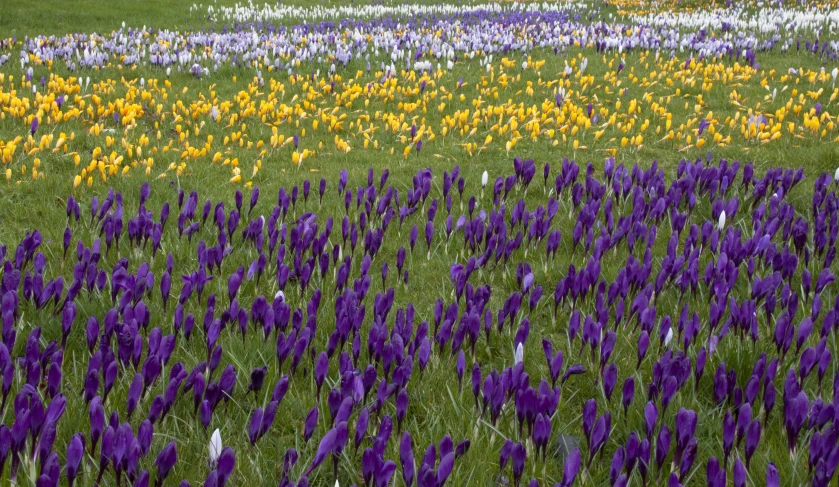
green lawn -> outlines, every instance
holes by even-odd
[[[770,115],[790,101],[809,110],[814,101],[789,94],[823,89],[823,110],[836,114],[830,80],[780,80],[793,67],[807,73],[832,68],[811,55],[759,53],[760,69],[745,80],[718,81],[703,91],[701,73],[675,75],[675,68],[654,85],[642,86],[625,78],[630,71],[642,79],[667,66],[638,51],[628,54],[620,88],[609,83],[620,57],[574,48],[564,57],[539,48],[530,52],[531,62],[545,60],[540,70],[520,70],[521,55],[510,56],[516,66],[504,68],[496,55],[491,80],[478,58],[460,61],[421,92],[419,79],[401,72],[396,95],[349,99],[352,91],[381,79],[383,73],[356,60],[344,69],[334,91],[292,83],[286,73],[263,70],[265,86],[254,83],[255,70],[227,66],[203,79],[147,66],[68,73],[63,67],[35,66],[33,82],[51,74],[62,78],[61,87],[78,87],[76,77],[115,81],[113,88],[82,91],[63,108],[80,107],[79,119],[44,126],[38,134],[53,133],[49,146],[32,157],[21,152],[2,169],[13,169],[12,182],[0,181],[0,244],[8,246],[7,257],[28,231],[43,232],[48,276],[72,276],[76,238],[90,246],[101,232],[89,223],[89,208],[94,195],[102,202],[110,186],[125,197],[126,219],[134,216],[142,182],[152,184],[148,208],[157,216],[165,201],[173,207],[159,254],[129,244],[126,237],[99,264],[109,272],[120,258],[129,258],[131,271],[147,260],[159,283],[169,252],[174,256],[173,295],[165,312],[157,288],[146,302],[152,313],[151,326],[172,334],[173,310],[183,275],[196,270],[198,242],[216,243],[216,232],[209,220],[189,242],[175,232],[178,189],[199,192],[199,213],[206,198],[234,209],[234,192],[242,190],[247,208],[250,185],[259,187],[262,196],[252,216],[271,214],[279,191],[311,180],[313,196],[292,211],[295,217],[308,210],[336,220],[331,243],[339,243],[344,199],[336,193],[339,172],[346,167],[352,192],[367,182],[367,169],[390,172],[389,184],[405,197],[418,170],[429,167],[435,175],[431,193],[440,203],[433,246],[428,257],[423,239],[424,210],[408,217],[402,229],[395,218],[370,269],[371,283],[362,335],[366,338],[375,294],[394,286],[394,310],[413,304],[419,322],[432,319],[435,300],[455,301],[449,274],[451,263],[468,261],[460,233],[447,244],[440,230],[444,220],[443,173],[458,165],[466,182],[464,205],[473,194],[487,213],[492,207],[490,187],[497,176],[511,175],[513,157],[534,158],[538,171],[528,191],[513,189],[509,206],[523,197],[531,211],[548,200],[541,178],[542,165],[550,162],[549,190],[565,156],[580,163],[580,182],[590,161],[600,179],[604,162],[613,149],[616,162],[647,169],[655,159],[671,181],[681,158],[754,162],[758,177],[771,167],[803,167],[807,177],[789,198],[798,212],[809,218],[814,178],[839,166],[835,128],[825,137],[795,128],[800,136],[767,143],[747,142],[723,121],[754,106]],[[233,399],[219,406],[207,431],[202,426],[187,393],[155,428],[154,444],[140,467],[154,472],[154,456],[168,441],[177,441],[179,461],[165,485],[176,485],[181,478],[201,486],[207,473],[207,443],[214,428],[236,452],[236,470],[228,485],[259,486],[279,483],[284,451],[294,446],[301,456],[290,478],[295,482],[314,456],[319,439],[330,427],[325,391],[340,385],[335,359],[320,398],[320,422],[308,444],[302,438],[304,419],[316,400],[310,360],[304,357],[269,433],[254,446],[248,443],[247,426],[253,409],[264,406],[280,374],[276,362],[276,340],[251,331],[246,341],[233,331],[222,332],[223,367],[230,363],[239,371]],[[582,363],[589,373],[568,379],[553,424],[552,443],[560,433],[582,439],[580,416],[584,400],[596,397],[600,412],[611,409],[613,430],[602,457],[580,476],[577,485],[608,486],[610,456],[632,431],[643,432],[647,391],[638,385],[626,417],[619,403],[622,380],[633,375],[639,384],[649,383],[658,346],[657,336],[645,361],[636,368],[636,337],[630,328],[620,335],[612,359],[618,366],[618,385],[610,402],[595,379],[596,358],[567,341],[567,323],[573,308],[566,303],[554,317],[552,290],[571,264],[585,265],[581,248],[573,249],[569,240],[577,216],[565,192],[553,228],[562,230],[562,245],[555,261],[545,262],[544,245],[514,254],[510,264],[491,264],[471,277],[472,286],[491,285],[489,308],[496,312],[516,289],[516,262],[529,262],[546,295],[528,317],[533,326],[523,360],[533,386],[548,374],[540,343],[545,337],[564,352],[566,364]],[[468,356],[463,391],[459,393],[451,349],[433,353],[428,368],[411,376],[409,413],[402,429],[411,433],[418,465],[426,446],[448,434],[457,442],[469,438],[472,448],[457,464],[446,486],[504,486],[497,478],[499,452],[505,438],[517,439],[516,414],[511,401],[494,427],[474,410],[469,373],[475,360],[485,373],[512,365],[514,329],[507,323],[502,335],[481,336],[473,356]],[[481,119],[475,133],[441,135],[445,120],[475,103],[536,107],[555,98],[555,81],[566,63],[587,56],[593,82],[583,91],[576,77],[571,112],[592,103],[637,125],[651,119],[641,147],[620,147],[621,129],[610,127],[596,140],[597,124],[563,142],[559,131],[530,140],[526,132],[511,150],[504,148],[509,136],[493,128],[500,117]],[[185,30],[215,27],[206,18],[206,6],[191,14],[189,3],[116,1],[32,2],[0,0],[0,37],[110,31],[125,25]],[[715,369],[723,362],[744,381],[762,350],[774,352],[771,324],[761,315],[761,339],[756,346],[729,338],[710,359],[696,390],[691,378],[663,415],[671,429],[679,407],[699,412],[697,461],[684,485],[705,485],[705,462],[711,455],[722,456],[720,428],[727,408],[714,404],[712,381]],[[56,450],[62,460],[72,433],[88,431],[87,409],[80,394],[89,357],[83,331],[88,316],[102,317],[113,306],[107,285],[104,293],[82,291],[78,313],[65,354],[63,388],[69,404],[57,431]],[[181,337],[165,373],[144,396],[130,423],[136,428],[157,394],[163,394],[172,364],[181,361],[188,371],[207,358],[202,323],[207,293],[218,295],[217,313],[227,305],[227,276],[260,255],[252,246],[241,245],[236,234],[234,249],[200,301],[191,298],[184,310],[195,315],[197,329],[189,342]],[[748,485],[763,485],[767,463],[775,462],[785,485],[803,485],[809,477],[805,448],[787,453],[780,397],[765,425],[759,451],[752,460]],[[208,108],[235,101],[244,90],[257,108],[276,94],[277,104],[298,105],[311,94],[307,118],[296,116],[274,123],[285,139],[300,134],[301,146],[316,153],[299,168],[292,165],[292,145],[271,148],[272,125],[232,104],[222,123],[211,123]],[[697,96],[702,95],[701,114],[712,113],[732,143],[685,148],[686,141],[663,141],[665,118],[655,116],[649,102],[640,102],[638,114],[626,114],[628,103],[647,94],[672,114],[674,130],[683,123],[685,136],[695,129]],[[41,346],[61,338],[61,315],[24,303],[13,356],[24,355],[26,337],[34,327],[42,327]],[[388,130],[376,112],[399,116],[407,102],[421,104],[401,122],[428,127],[436,136],[404,158],[408,129]],[[677,318],[685,304],[707,322],[708,290],[681,298],[673,287],[656,296],[657,315]],[[74,189],[73,180],[99,150],[123,155],[129,173],[100,178],[98,171]],[[312,286],[324,286],[315,346],[322,351],[335,324],[333,277],[313,277]],[[563,463],[552,447],[546,463],[537,462],[529,451],[523,484],[533,478],[550,487],[561,480]],[[396,281],[393,261],[414,223],[421,228],[416,251],[407,257],[408,285]],[[125,420],[125,400],[135,369],[123,367],[105,406]],[[270,268],[260,282],[245,281],[238,297],[247,308],[257,296],[273,297],[278,289]],[[643,259],[643,247],[631,254],[624,244],[602,258],[602,277],[610,283],[629,258]],[[134,125],[91,135],[93,124],[112,129],[112,110],[130,101],[143,108]],[[362,484],[360,453],[348,446],[339,463],[340,485]],[[28,93],[13,49],[13,61],[1,68],[0,93]],[[67,258],[63,258],[62,237],[68,223],[63,209],[72,193],[82,206],[82,219],[71,223],[74,241]],[[177,135],[187,129],[191,146],[200,146],[209,134],[215,139],[207,155],[188,159],[182,172],[166,166],[179,164],[185,147]],[[28,135],[30,121],[10,116],[0,119],[0,142]],[[749,195],[735,189],[741,203],[737,218],[727,224],[751,234]],[[264,388],[257,394],[246,394],[251,368],[269,365]],[[671,233],[665,218],[655,244],[654,267],[660,265]],[[324,117],[315,131],[312,117],[333,113],[346,115],[343,126],[330,132]],[[304,307],[311,295],[290,284],[285,293],[293,307]],[[210,160],[219,151],[223,160],[238,159],[243,181],[231,184],[232,168]],[[82,485],[92,485],[98,467],[98,453],[87,459]],[[311,485],[332,485],[329,461],[313,474]],[[63,132],[76,134],[67,151],[51,151]],[[710,204],[704,200],[691,220],[698,224],[711,217]],[[23,462],[17,483],[28,486],[36,467]],[[671,470],[669,459],[661,472],[652,467],[649,482],[665,482]],[[384,457],[399,463],[396,427]],[[320,69],[325,83],[329,62],[297,67],[304,74]],[[751,288],[742,270],[735,290],[743,300]],[[4,425],[12,425],[15,414],[10,399],[2,412]],[[791,355],[779,366],[779,387],[788,368],[798,364]],[[322,206],[315,190],[322,176],[329,184]],[[585,313],[595,312],[593,295],[575,305]],[[83,115],[95,96],[100,97],[101,114]],[[825,307],[832,306],[836,291],[831,287],[821,296]],[[490,186],[481,198],[480,182],[483,171],[489,172]],[[760,83],[763,79],[782,94],[776,101]],[[143,135],[151,140],[142,157],[135,153]],[[740,92],[742,111],[730,102],[732,89]],[[380,147],[363,149],[367,130]],[[43,179],[29,178],[36,156]],[[383,286],[379,272],[386,261],[392,268]],[[454,192],[452,219],[464,213]],[[631,202],[616,203],[617,214],[630,213]],[[804,387],[813,398],[818,387],[811,376]],[[148,177],[142,169],[142,159],[155,158]],[[336,147],[335,136],[353,147],[348,153]],[[508,87],[496,83],[501,72],[512,78]],[[243,144],[222,142],[240,131]],[[108,471],[102,485],[115,485],[113,470]],[[394,401],[389,401],[381,413],[395,415]],[[400,466],[391,485],[403,485]],[[832,388],[826,381],[821,396],[828,398]],[[360,270],[357,248],[352,277]],[[12,394],[25,382],[19,373]],[[81,165],[73,165],[72,153],[80,154]],[[730,68],[736,64],[725,59],[717,65]],[[631,485],[642,484],[636,469]],[[250,176],[257,159],[262,169]],[[440,87],[455,95],[449,101]]]

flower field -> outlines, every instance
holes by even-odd
[[[839,459],[839,381],[835,357],[839,299],[835,280],[839,195],[839,6],[834,2],[614,2],[262,4],[225,1],[209,4],[90,7],[44,12],[14,0],[9,20],[0,20],[0,387],[0,478],[15,485],[406,486],[827,486],[836,482]]]

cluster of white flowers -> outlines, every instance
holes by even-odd
[[[508,3],[486,3],[467,5],[451,3],[431,4],[406,4],[400,3],[355,5],[351,4],[300,6],[277,3],[269,3],[255,4],[250,1],[246,4],[236,4],[232,6],[208,6],[206,13],[212,20],[228,22],[257,22],[295,20],[307,20],[311,21],[349,19],[394,18],[408,18],[438,16],[459,16],[471,14],[486,14],[508,12],[560,12],[583,11],[589,8],[585,2],[569,1],[558,2]]]
[[[823,30],[824,34],[835,33],[839,24],[839,9],[835,6],[820,7],[810,6],[805,7],[785,6],[765,6],[755,9],[736,1],[726,8],[704,9],[673,12],[665,10],[641,14],[629,15],[631,21],[638,24],[664,28],[697,31],[702,29],[718,31],[723,30],[741,33],[777,34],[780,30],[788,35],[792,33],[810,33]]]

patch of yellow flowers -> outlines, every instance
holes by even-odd
[[[649,52],[631,55],[629,62],[616,54],[561,57],[569,68],[530,57],[526,64],[504,58],[469,71],[472,77],[463,82],[454,71],[417,72],[409,69],[390,75],[359,72],[317,77],[280,74],[268,68],[265,79],[219,81],[208,86],[183,77],[178,87],[169,79],[101,79],[84,90],[79,78],[51,73],[44,87],[12,74],[0,74],[0,159],[7,182],[36,179],[71,173],[74,189],[140,173],[149,178],[183,177],[204,170],[226,171],[229,182],[251,184],[265,166],[313,167],[319,159],[362,149],[409,160],[415,152],[441,153],[447,151],[475,158],[489,151],[510,152],[519,144],[540,144],[568,151],[593,151],[604,155],[630,154],[647,146],[679,151],[736,145],[744,147],[772,143],[792,145],[838,141],[835,103],[839,91],[829,73],[801,68],[782,73],[722,59],[671,59]],[[40,122],[34,135],[29,129],[35,117]]]

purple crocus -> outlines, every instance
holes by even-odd
[[[159,452],[155,462],[157,469],[157,475],[156,486],[161,486],[173,467],[177,461],[177,450],[175,440],[169,443]]]
[[[69,486],[72,487],[79,471],[79,467],[84,454],[84,445],[83,438],[80,434],[76,434],[71,439],[67,448],[67,453],[65,458],[66,464],[65,468]]]
[[[411,435],[406,431],[403,435],[400,442],[399,451],[400,460],[402,468],[403,480],[406,486],[407,487],[411,487],[413,483],[415,473],[414,468],[414,456],[412,444]]]
[[[770,462],[767,467],[766,477],[766,481],[765,483],[766,487],[780,487],[780,476],[778,471],[774,463]]]
[[[581,456],[579,448],[575,448],[567,457],[563,469],[563,475],[562,479],[558,485],[561,487],[571,487],[575,480],[581,465]]]

